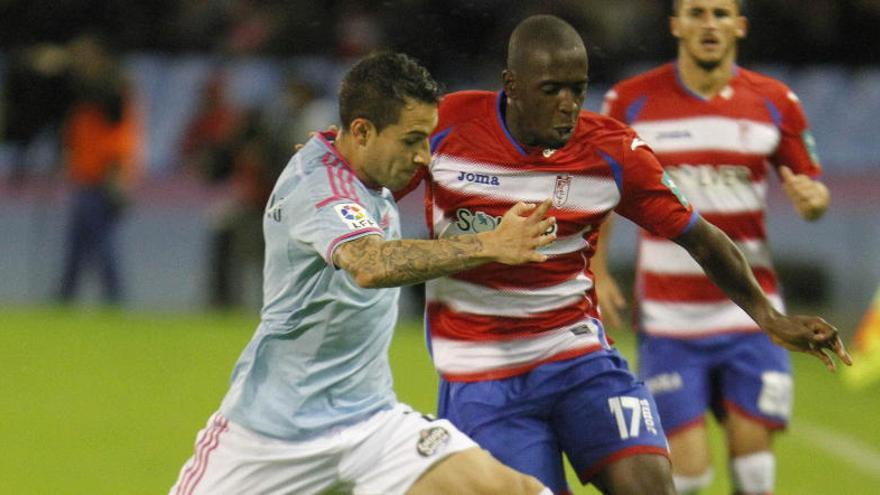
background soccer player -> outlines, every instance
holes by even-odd
[[[549,201],[535,208],[519,203],[504,215],[504,225],[496,231],[437,241],[400,240],[399,214],[391,192],[406,185],[416,169],[430,161],[428,138],[437,121],[438,87],[425,69],[403,54],[379,54],[359,62],[347,75],[340,91],[341,132],[315,136],[288,164],[275,186],[263,220],[266,249],[264,304],[259,327],[234,368],[231,387],[219,410],[200,434],[194,455],[182,470],[172,494],[319,493],[433,494],[547,494],[538,481],[503,466],[448,422],[420,415],[394,398],[387,353],[397,316],[399,289],[388,289],[491,262],[514,264],[544,261],[536,249],[553,241],[554,218],[544,218]]]
[[[497,229],[499,216],[514,203],[552,196],[558,240],[541,250],[551,258],[543,264],[508,267],[493,264],[427,282],[427,324],[433,361],[442,377],[438,411],[512,468],[537,476],[556,493],[567,493],[561,453],[565,453],[584,484],[591,481],[609,494],[674,494],[665,437],[646,387],[632,376],[624,359],[608,344],[597,310],[589,264],[600,223],[614,209],[659,237],[670,238],[683,247],[773,338],[794,349],[814,353],[830,364],[831,360],[816,349],[831,348],[844,360],[849,361],[835,329],[819,318],[787,317],[779,313],[760,289],[743,256],[726,235],[696,214],[670,181],[649,149],[630,129],[612,119],[581,110],[587,86],[587,53],[580,35],[568,24],[553,16],[533,16],[520,23],[511,35],[502,92],[469,91],[449,94],[441,101],[439,123],[432,139],[433,158],[428,171],[428,217],[432,234],[438,238]]]
[[[631,125],[651,147],[680,190],[708,222],[717,226],[735,241],[751,264],[755,278],[779,311],[783,305],[766,241],[765,200],[770,165],[779,175],[785,192],[803,219],[816,220],[826,211],[830,196],[826,187],[815,179],[821,172],[807,122],[796,96],[781,82],[736,66],[737,41],[746,36],[747,26],[739,1],[731,0],[676,0],[670,23],[672,34],[679,40],[677,61],[618,84],[606,96],[606,113]],[[693,493],[711,483],[712,471],[704,417],[710,407],[725,427],[731,460],[731,474],[738,494],[772,493],[774,483],[774,459],[771,449],[772,432],[786,426],[792,406],[792,382],[787,351],[772,343],[765,332],[708,278],[682,247],[643,230],[639,244],[637,294],[640,373],[654,394],[669,439],[676,486],[680,493]],[[596,281],[604,314],[616,320],[621,298],[613,279],[601,277]],[[603,261],[596,268],[597,275],[607,274]],[[603,233],[603,250],[608,233]]]

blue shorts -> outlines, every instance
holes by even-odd
[[[506,465],[538,478],[555,493],[569,493],[564,473],[562,453],[566,455],[582,482],[586,483],[610,463],[630,455],[643,454],[669,455],[666,438],[659,421],[655,403],[644,384],[635,378],[629,370],[625,359],[614,349],[598,351],[572,359],[544,364],[524,374],[504,379],[473,382],[449,382],[441,379],[438,414],[449,420]]]
[[[762,332],[720,335],[693,339],[683,339],[640,335],[639,350],[639,374],[654,395],[664,426],[670,435],[703,421],[706,412],[711,409],[717,419],[723,419],[731,409],[764,424],[772,430],[786,427],[791,412],[793,389],[788,352],[775,344]]]

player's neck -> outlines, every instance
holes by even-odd
[[[539,145],[533,143],[531,139],[528,139],[527,133],[523,131],[520,125],[520,116],[514,105],[505,102],[503,108],[503,115],[505,126],[513,139],[526,150],[533,150],[539,148]]]
[[[677,66],[681,81],[689,90],[706,99],[711,99],[726,87],[734,75],[734,56],[727,57],[719,63],[716,67],[709,69],[700,66],[693,58],[680,52],[677,61]]]
[[[364,169],[363,163],[363,159],[360,148],[355,141],[353,136],[348,132],[340,130],[337,135],[333,145],[338,153],[346,162],[361,182],[372,187],[372,183],[369,179]]]

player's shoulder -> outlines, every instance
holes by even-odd
[[[325,195],[327,191],[334,189],[336,185],[330,182],[339,174],[327,173],[328,169],[344,166],[341,158],[335,154],[326,141],[319,136],[313,136],[290,160],[276,183],[276,189],[282,190],[286,193],[304,200],[308,200],[315,195]]]
[[[639,140],[634,130],[626,124],[608,116],[586,110],[582,110],[579,117],[578,131],[575,137],[578,145],[588,149],[597,150],[617,160],[621,160],[625,150],[633,146],[639,146],[645,144]]]
[[[614,143],[619,144],[624,140],[631,140],[636,134],[628,125],[611,117],[587,110],[581,110],[579,118],[577,140],[594,145],[605,145]]]
[[[491,113],[497,100],[499,93],[489,91],[475,90],[467,90],[445,94],[440,102],[439,109],[441,122],[448,124],[463,122],[483,117]]]
[[[674,84],[676,80],[675,66],[671,63],[667,63],[621,81],[614,85],[609,92],[621,97],[631,97],[648,92],[650,90],[661,88],[669,84]]]
[[[739,67],[737,77],[742,83],[757,93],[776,102],[780,102],[783,100],[798,101],[797,97],[794,93],[784,82],[765,74],[752,70]]]

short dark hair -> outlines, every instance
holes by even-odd
[[[536,51],[546,51],[550,52],[567,48],[580,48],[586,52],[583,41],[579,33],[567,22],[557,16],[549,15],[533,15],[520,22],[511,33],[508,44],[507,63],[507,68],[511,70],[529,69],[523,66],[524,61],[528,59],[528,53]]]
[[[673,17],[677,16],[680,9],[681,3],[682,0],[672,0],[672,15]],[[742,14],[745,8],[744,3],[745,0],[734,0],[740,14]]]
[[[397,122],[407,98],[430,104],[436,104],[440,97],[440,87],[427,70],[415,59],[403,53],[389,52],[380,52],[362,59],[344,77],[339,93],[339,107],[342,129],[348,130],[350,123],[357,118],[367,119],[380,131],[387,126]]]

